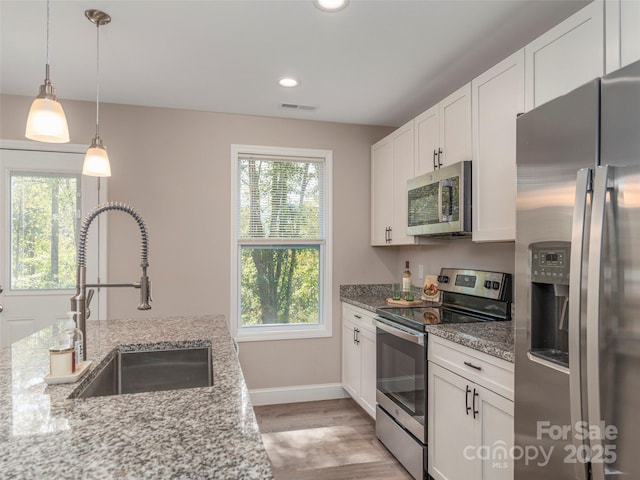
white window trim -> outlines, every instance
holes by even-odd
[[[332,168],[332,150],[327,150],[231,144],[231,164],[230,259],[230,329],[232,337],[239,342],[332,337],[332,257],[332,185],[333,181]],[[242,327],[239,324],[240,316],[240,294],[238,273],[240,268],[240,244],[250,244],[250,240],[239,242],[236,236],[238,228],[236,216],[237,202],[237,181],[239,157],[242,154],[250,154],[282,156],[324,158],[325,184],[325,241],[320,245],[321,251],[320,275],[322,279],[320,287],[320,306],[319,324],[307,325],[298,324]],[[291,245],[299,241],[288,241]]]
[[[38,142],[26,140],[0,139],[0,150],[13,150],[36,151],[78,154],[84,154],[91,145],[85,144],[55,144]],[[108,240],[108,226],[105,219],[98,218],[96,221],[100,224],[99,240],[99,244],[105,246],[98,251],[97,267],[101,279],[108,279]],[[108,319],[107,293],[109,289],[105,288],[97,289],[98,309],[96,319]],[[91,182],[99,186],[97,193],[97,203],[102,203],[108,201],[108,179],[103,179],[101,183],[99,177],[91,177]]]

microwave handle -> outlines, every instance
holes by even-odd
[[[452,212],[453,204],[453,183],[451,179],[444,179],[439,182],[439,221],[442,223],[447,222],[451,222],[453,218],[453,210]],[[445,189],[447,190],[448,200],[448,210],[446,213],[443,211],[445,207],[443,203],[443,199],[445,194]]]

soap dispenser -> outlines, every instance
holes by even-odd
[[[60,342],[74,348],[74,371],[80,363],[84,361],[83,340],[83,332],[77,328],[75,320],[74,320],[76,312],[70,311],[66,313],[69,317],[64,326],[65,328],[61,334],[61,338]]]

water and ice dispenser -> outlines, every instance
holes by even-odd
[[[568,326],[570,242],[539,242],[529,245],[531,257],[531,320],[530,353],[537,357],[563,366],[568,367]]]

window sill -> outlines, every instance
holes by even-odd
[[[245,328],[233,332],[233,338],[238,342],[264,341],[287,340],[303,339],[324,338],[331,337],[332,333],[331,328],[324,325],[310,327],[294,327],[290,326],[280,327],[253,327]]]

